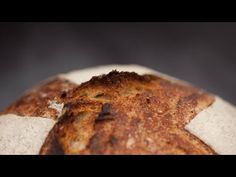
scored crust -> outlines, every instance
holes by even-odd
[[[214,97],[189,85],[185,85],[178,83],[174,83],[154,75],[139,75],[133,72],[121,72],[113,71],[108,74],[95,77],[88,81],[78,86],[68,84],[69,91],[63,93],[63,98],[53,95],[57,98],[64,104],[63,112],[58,121],[50,132],[41,149],[40,154],[215,154],[214,150],[183,128],[202,110],[206,108],[214,102]],[[57,79],[54,83],[65,83],[65,80]],[[6,110],[13,112],[17,107],[12,107]],[[32,114],[29,112],[24,112],[26,114]],[[43,109],[48,110],[44,107]]]
[[[3,115],[14,114],[22,117],[28,119],[35,117],[52,119],[55,123],[54,127],[50,131],[40,151],[40,154],[216,154],[213,149],[191,133],[186,130],[186,125],[201,111],[211,106],[214,101],[214,97],[196,88],[194,88],[189,84],[140,66],[112,66],[98,68],[72,72],[68,74],[52,78],[42,83],[37,87],[28,91],[19,99],[0,114]],[[102,73],[108,73],[112,68],[116,68],[120,71],[124,70],[129,71],[135,70],[136,73],[132,72],[121,72],[113,71],[108,74],[95,77],[88,81],[86,80],[93,75],[98,75]]]

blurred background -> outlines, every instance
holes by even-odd
[[[77,69],[106,64],[138,64],[147,66],[162,72],[187,81],[192,83],[196,86],[219,95],[236,105],[236,23],[208,23],[204,22],[200,23],[168,23],[113,23],[109,22],[103,23],[90,23],[86,22],[70,23],[38,23],[20,22],[8,23],[2,22],[0,25],[0,111],[15,100],[27,89],[33,86],[42,80],[55,74]]]

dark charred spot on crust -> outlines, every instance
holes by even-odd
[[[110,100],[111,98],[112,97],[108,94],[104,93],[99,93],[95,95],[94,98],[97,99],[103,99]]]
[[[104,103],[106,104],[103,104],[101,111],[98,115],[96,119],[96,121],[109,120],[111,120],[115,118],[112,116],[112,112],[111,107],[113,106],[109,103]]]
[[[67,92],[63,91],[61,94],[61,98],[65,98],[67,96]]]
[[[111,104],[109,103],[105,103],[102,107],[102,112],[100,114],[104,115],[111,114]]]
[[[106,96],[105,95],[105,93],[100,93],[98,94],[97,94],[93,97],[98,98]]]
[[[149,105],[150,103],[150,98],[146,98],[146,101]]]

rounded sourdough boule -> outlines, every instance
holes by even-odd
[[[17,150],[17,145],[11,144],[11,150],[0,144],[0,153],[13,154],[25,154],[29,153],[48,154],[217,154],[214,148],[185,128],[199,113],[212,105],[215,101],[215,97],[186,83],[162,75],[144,71],[138,73],[117,71],[106,66],[108,72],[103,71],[95,72],[87,71],[91,74],[85,74],[86,70],[77,74],[78,84],[72,79],[76,79],[75,75],[69,79],[63,75],[49,79],[35,88],[28,91],[18,100],[1,113],[2,116],[7,115],[16,115],[23,119],[39,118],[44,120],[49,119],[54,122],[39,139],[41,143],[31,149],[21,147],[24,151]],[[6,135],[8,139],[11,138],[20,141],[18,135]],[[28,144],[39,140],[32,137],[27,137]],[[0,122],[6,123],[6,119],[0,117]],[[0,129],[0,137],[4,135],[3,129],[2,134]],[[104,72],[109,74],[99,75]],[[7,140],[0,143],[5,144]]]

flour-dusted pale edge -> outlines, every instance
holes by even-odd
[[[55,123],[55,121],[51,119],[44,118],[38,117],[23,117],[11,114],[6,114],[8,115],[1,115],[0,118],[0,154],[23,154],[21,155],[30,154],[38,154],[41,147],[50,130],[51,130]]]
[[[57,117],[60,117],[62,114],[63,109],[64,105],[64,103],[59,103],[55,100],[49,100],[48,102],[49,106],[48,107],[57,111],[58,115]]]
[[[187,124],[185,128],[191,133],[193,134],[202,140],[207,144],[219,154],[236,154],[236,109],[234,106],[220,98],[221,97],[216,96],[215,98],[215,102],[210,106],[206,109],[202,111],[188,124]]]

